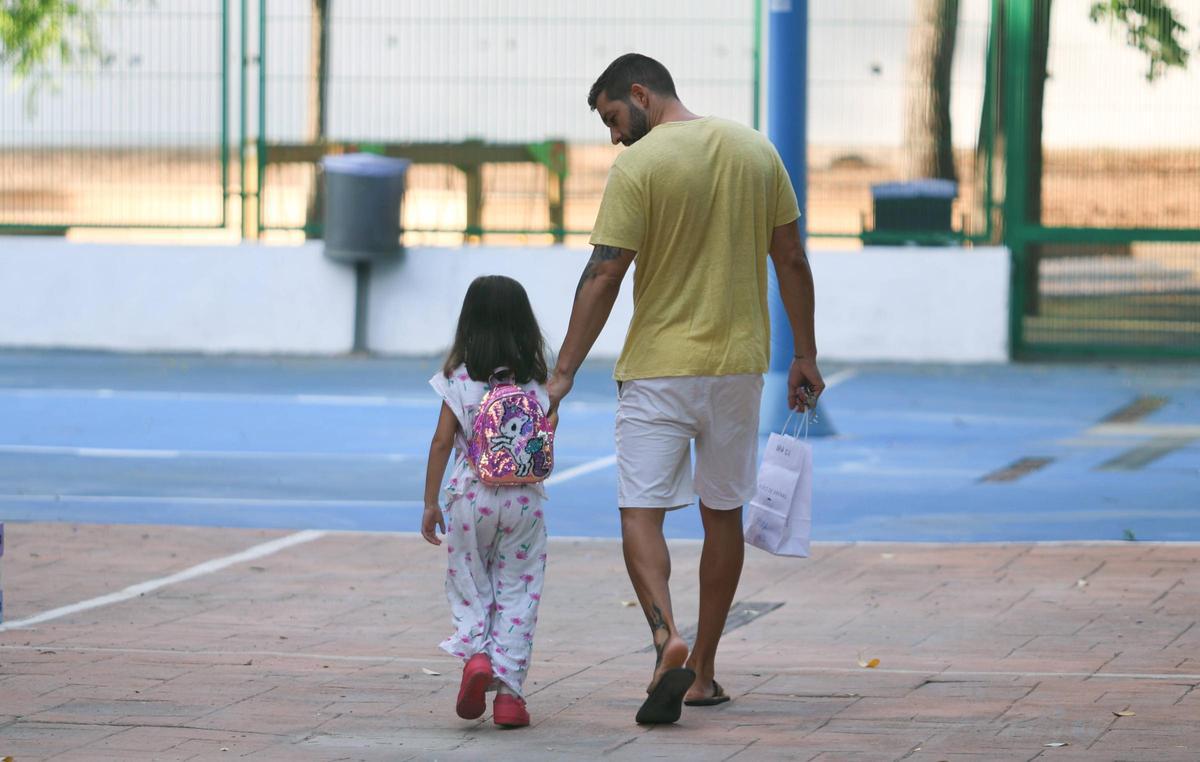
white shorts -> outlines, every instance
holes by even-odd
[[[670,377],[626,381],[619,385],[615,431],[618,473],[618,505],[622,508],[678,508],[690,504],[697,495],[707,508],[722,510],[736,509],[755,496],[759,410],[763,382],[761,374]],[[695,442],[695,478],[692,472],[691,443]]]

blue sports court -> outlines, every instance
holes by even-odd
[[[440,359],[280,359],[53,352],[0,352],[0,517],[6,520],[417,531],[427,450],[437,412],[436,398],[426,383]],[[1199,540],[1200,528],[1200,376],[1188,365],[986,365],[950,366],[829,364],[823,412],[838,434],[814,440],[814,540],[832,541]],[[549,519],[552,536],[618,537],[612,429],[616,395],[608,363],[586,365],[562,411]],[[668,537],[700,537],[698,512],[685,509],[667,518]]]

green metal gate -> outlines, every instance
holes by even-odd
[[[258,16],[246,25],[258,27],[257,112],[256,177],[249,177],[248,234],[320,235],[321,203],[317,168],[322,155],[359,150],[410,158],[402,225],[408,244],[457,244],[462,241],[525,242],[586,241],[616,148],[606,144],[606,131],[584,101],[591,82],[616,55],[633,50],[690,63],[675,75],[687,92],[721,105],[723,114],[749,122],[755,117],[758,61],[757,16],[760,0],[705,4],[701,9],[689,0],[673,0],[617,7],[540,0],[520,3],[337,3],[326,0],[242,0]]]
[[[145,229],[217,229],[226,227],[231,200],[229,146],[231,45],[230,0],[199,4],[93,4],[70,18],[92,31],[93,43],[77,43],[74,28],[63,31],[62,53],[21,78],[8,66],[0,66],[0,78],[13,85],[0,98],[0,233],[62,233],[71,227]]]
[[[1004,240],[1013,253],[1011,324],[1012,352],[1017,359],[1076,357],[1200,357],[1200,136],[1196,92],[1200,91],[1200,61],[1157,67],[1148,53],[1130,48],[1140,29],[1172,29],[1170,9],[1162,6],[1149,16],[1107,17],[1101,9],[1094,19],[1076,18],[1087,10],[1078,2],[1003,2],[1004,38],[1003,127],[1005,147]],[[1196,4],[1175,4],[1191,11],[1190,26],[1200,25]]]

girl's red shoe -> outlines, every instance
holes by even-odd
[[[483,715],[486,709],[486,699],[485,692],[492,680],[493,675],[490,659],[485,653],[478,653],[470,658],[464,668],[456,706],[457,715],[464,719],[476,719]]]
[[[524,700],[515,696],[502,693],[498,693],[493,703],[494,724],[505,727],[524,727],[530,725],[530,717],[526,708]]]

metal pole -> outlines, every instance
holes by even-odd
[[[266,131],[267,127],[266,111],[267,105],[267,0],[260,0],[259,5],[258,96],[258,133],[256,141],[256,194],[255,198],[256,210],[255,228],[256,238],[261,239],[264,226],[263,217],[264,205],[263,200],[267,145]]]
[[[248,5],[251,0],[241,0],[239,29],[240,37],[239,109],[238,161],[239,169],[239,185],[241,208],[240,213],[241,239],[256,237],[250,226],[251,209],[249,205],[248,194],[249,179],[246,159],[248,135],[248,69],[250,65],[249,52],[249,33],[248,29],[249,19]]]
[[[1010,355],[1015,356],[1023,346],[1024,313],[1027,294],[1025,289],[1029,277],[1028,236],[1029,148],[1026,97],[1030,75],[1030,29],[1032,22],[1032,11],[1029,3],[1011,0],[1003,3],[1004,43],[1000,53],[1004,68],[1002,97],[1005,148],[1004,165],[1003,238],[1011,253],[1010,314]]]
[[[767,114],[768,135],[776,147],[787,170],[798,199],[802,240],[807,238],[807,160],[807,123],[808,0],[769,0],[768,57],[767,82],[768,103]],[[794,353],[793,336],[783,304],[773,266],[768,266],[768,292],[771,332],[771,362],[765,380],[760,415],[760,433],[780,430],[789,414],[786,401],[787,375]],[[809,430],[810,437],[834,433],[823,410]]]
[[[230,153],[229,148],[229,98],[230,84],[229,61],[230,35],[229,0],[222,0],[221,66],[220,149],[222,200],[220,227],[224,230],[228,225],[228,213],[231,196],[229,178]]]
[[[355,275],[355,309],[352,354],[369,354],[368,322],[369,318],[369,294],[371,278],[371,261],[363,260],[354,263]]]
[[[753,22],[754,26],[752,59],[753,63],[753,74],[752,127],[756,130],[762,129],[760,119],[762,94],[761,90],[762,20],[762,6],[763,0],[750,0],[753,4]]]

